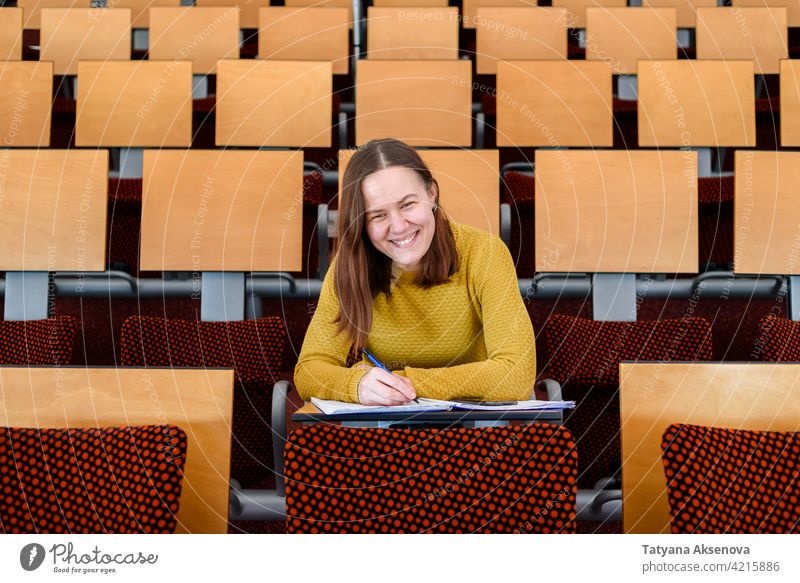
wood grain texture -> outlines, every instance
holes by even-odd
[[[302,229],[303,153],[299,151],[260,151],[146,150],[144,157],[143,204],[140,264],[143,270],[214,271],[300,271],[302,262]]]
[[[573,61],[504,61],[497,64],[497,146],[540,146],[544,147],[613,146],[612,82],[611,66],[603,62]]]
[[[217,61],[221,59],[235,59],[239,57],[239,38],[240,34],[239,11],[238,7],[203,7],[182,6],[178,7],[155,7],[150,10],[149,43],[149,60],[190,60],[193,65],[193,74],[215,74]]]
[[[348,11],[343,8],[306,8],[280,7],[276,6],[259,9],[259,29],[258,42],[260,58],[285,60],[331,61],[333,74],[347,74],[349,70],[349,28]]]
[[[782,60],[780,66],[780,107],[782,115],[780,115],[781,145],[785,147],[800,146],[800,60]]]
[[[111,8],[55,8],[41,10],[41,27],[40,38],[41,45],[40,60],[54,62],[54,75],[76,75],[79,60],[131,60],[131,9]]]
[[[467,61],[382,61],[360,60],[357,65],[355,132],[357,145],[364,144],[373,139],[392,137],[402,140],[413,146],[468,147],[472,145],[471,76],[471,63]]]
[[[753,61],[679,61],[640,61],[638,71],[638,134],[640,147],[700,147],[755,146],[755,114]]]
[[[0,60],[9,61],[18,60],[22,60],[22,32],[23,12],[22,8],[14,7],[2,7],[0,10]]]
[[[580,151],[538,150],[535,154],[536,173],[535,196],[535,232],[536,270],[545,272],[698,273],[697,154],[689,151]]]
[[[41,15],[41,10],[45,8],[67,8],[76,7],[89,8],[91,5],[91,0],[17,0],[17,6],[23,9],[23,29],[40,29]]]
[[[1,187],[0,208],[0,271],[74,271],[83,272],[102,271],[106,268],[105,256],[107,205],[108,152],[104,150],[44,150],[0,150],[0,181]]]
[[[498,60],[565,60],[567,56],[567,18],[565,9],[532,7],[518,8],[489,7],[478,9],[476,21],[476,70],[478,74],[496,74]]]
[[[188,61],[139,61],[119,62],[81,61],[78,66],[78,86],[76,124],[76,146],[140,147],[187,147],[191,144],[192,121],[192,64]]]
[[[458,58],[458,44],[459,16],[457,7],[369,7],[367,13],[367,58],[378,60],[445,60]]]
[[[567,11],[568,24],[569,28],[586,28],[586,10],[590,7],[603,7],[610,8],[614,7],[618,8],[627,6],[627,0],[552,0],[553,7],[565,8]]]
[[[216,146],[330,147],[331,141],[332,97],[332,62],[305,61],[244,60],[239,61],[219,61],[217,73],[217,97]]]
[[[737,7],[785,7],[787,10],[787,25],[790,27],[800,27],[800,0],[732,0],[732,6]]]
[[[259,26],[259,10],[264,7],[269,5],[269,0],[195,0],[195,7],[200,7],[204,8],[211,7],[221,8],[235,7],[239,7],[239,21],[241,29],[257,29]]]
[[[175,7],[180,6],[181,0],[107,0],[109,4],[113,3],[113,8],[127,8],[131,9],[131,22],[132,28],[149,28],[149,9],[156,7]]]
[[[586,46],[586,59],[606,61],[610,64],[614,74],[636,74],[639,60],[666,59],[677,59],[677,43],[676,12],[674,8],[596,8],[588,7],[587,11]]]
[[[623,507],[624,528],[626,533],[670,533],[670,519],[661,449],[661,437],[670,424],[679,423],[762,431],[800,431],[800,364],[751,363],[620,363],[620,389]]]
[[[500,234],[499,215],[500,196],[499,187],[499,152],[495,150],[420,150],[419,154],[431,171],[439,186],[439,198],[440,204],[450,218],[455,221],[488,231],[496,235]],[[356,150],[339,150],[339,192],[341,197],[343,172]]]
[[[787,13],[785,7],[769,8],[764,7],[744,8],[716,7],[712,8],[698,8],[696,31],[697,59],[753,60],[755,74],[778,74],[780,60],[788,58],[788,40]]]
[[[656,8],[663,7],[674,7],[677,12],[677,28],[695,28],[696,24],[696,10],[700,7],[713,7],[717,6],[717,0],[642,0],[643,6]]]
[[[0,61],[0,130],[0,145],[7,147],[47,147],[50,143],[52,90],[53,92],[53,64],[48,62]]]
[[[233,383],[233,371],[218,369],[192,370],[188,369],[98,368],[63,367],[51,368],[1,367],[0,372],[0,423],[4,426],[53,428],[71,427],[86,428],[136,425],[171,424],[181,428],[187,434],[188,444],[177,521],[177,533],[226,533],[229,495],[229,477]]]

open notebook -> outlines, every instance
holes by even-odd
[[[495,405],[489,405],[478,403],[439,400],[424,398],[418,398],[419,403],[412,402],[406,405],[388,406],[367,406],[358,404],[327,400],[323,400],[312,397],[311,401],[319,410],[328,415],[342,415],[362,413],[391,413],[414,412],[429,412],[459,410],[523,411],[556,411],[575,407],[574,401],[543,401],[535,400],[517,401],[513,404]]]

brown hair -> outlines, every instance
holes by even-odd
[[[428,192],[434,191],[437,205],[435,209],[435,231],[429,249],[423,257],[414,282],[426,288],[446,282],[458,269],[458,256],[454,238],[446,215],[438,203],[438,183],[415,149],[400,141],[393,139],[372,140],[357,151],[350,160],[344,172],[338,217],[338,242],[335,272],[335,283],[340,305],[337,321],[340,334],[344,333],[358,350],[364,347],[372,324],[372,301],[381,292],[391,295],[392,260],[373,246],[366,232],[365,209],[362,188],[363,180],[375,172],[391,167],[404,167],[416,171]]]

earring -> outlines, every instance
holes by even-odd
[[[435,214],[437,212],[438,208],[437,202],[436,204],[434,201],[432,208],[432,212]]]

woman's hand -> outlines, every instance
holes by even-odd
[[[407,404],[417,396],[411,381],[407,378],[387,372],[377,367],[370,367],[368,372],[360,381],[358,387],[358,400],[361,405],[374,405],[387,406]]]

